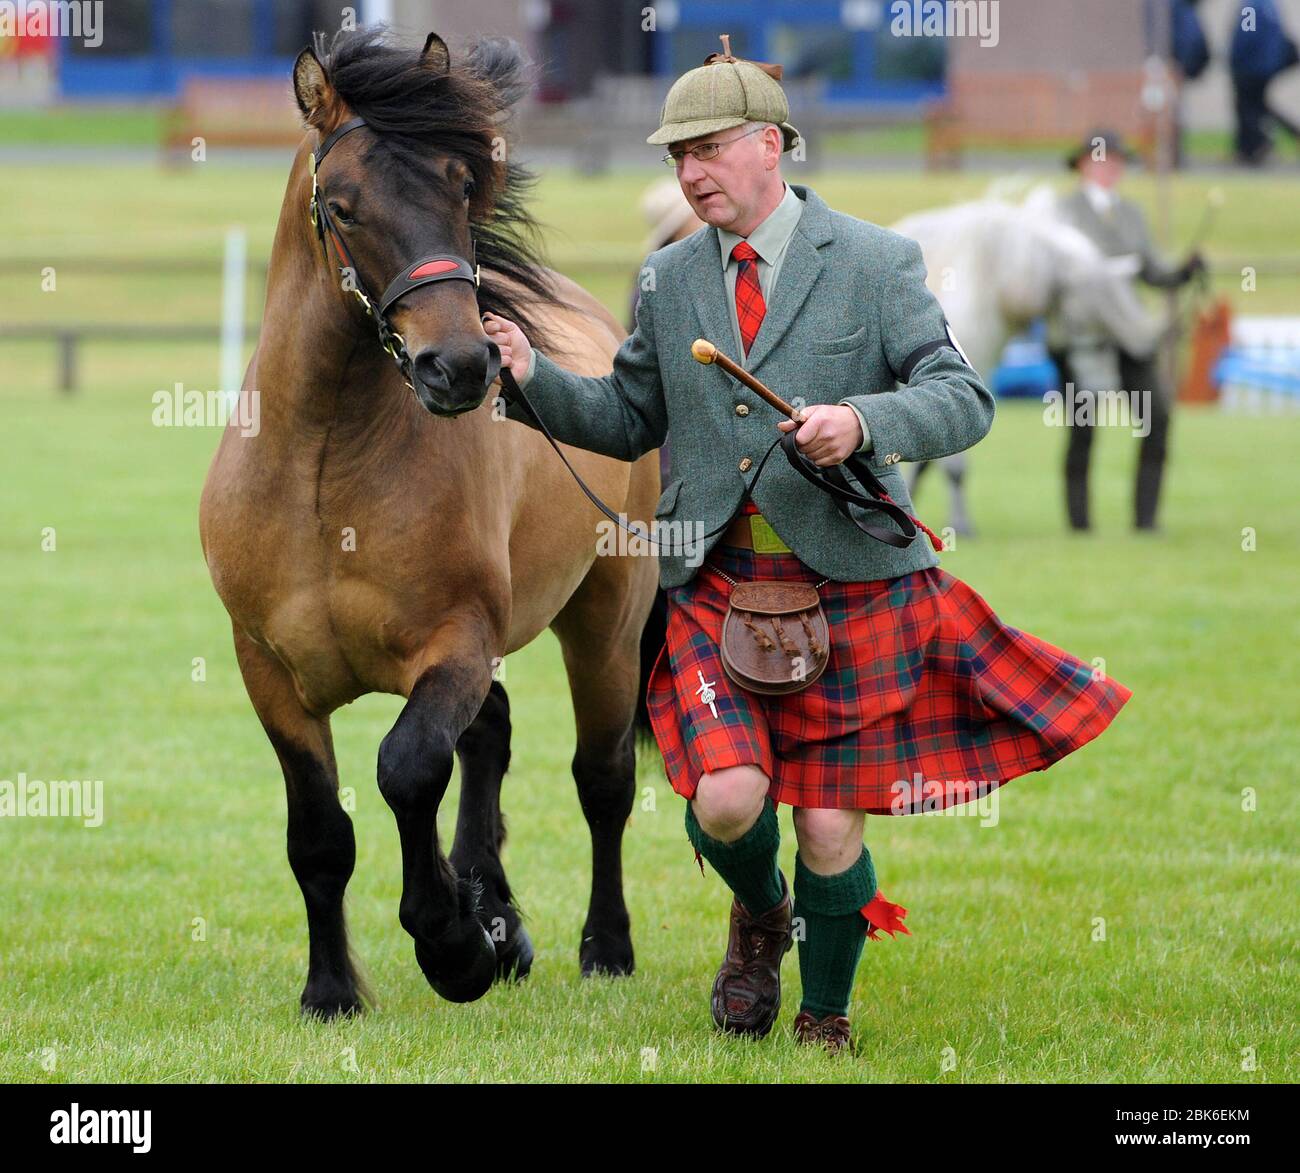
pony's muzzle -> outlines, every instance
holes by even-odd
[[[433,414],[455,416],[478,407],[500,370],[501,360],[498,345],[485,339],[480,343],[466,347],[437,349],[430,347],[418,351],[412,362],[415,390],[423,406]]]

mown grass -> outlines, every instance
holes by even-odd
[[[364,1019],[325,1026],[296,1018],[307,948],[302,903],[284,857],[284,789],[233,662],[228,623],[207,579],[196,536],[196,504],[216,431],[153,427],[151,394],[174,384],[212,386],[217,356],[199,346],[90,346],[79,395],[57,396],[45,347],[4,342],[0,413],[5,445],[0,518],[0,777],[104,779],[104,826],[89,829],[69,819],[0,819],[0,1080],[524,1080],[1283,1081],[1296,1079],[1296,720],[1295,503],[1300,495],[1300,416],[1248,418],[1185,410],[1175,422],[1163,537],[1139,539],[1127,529],[1135,442],[1118,429],[1100,436],[1095,467],[1097,534],[1065,536],[1058,469],[1064,442],[1031,405],[1003,404],[990,437],[972,453],[971,494],[979,535],[944,558],[1011,622],[1091,660],[1135,690],[1134,699],[1103,738],[1045,773],[1014,780],[999,795],[996,826],[972,817],[869,819],[867,836],[886,894],[909,907],[911,935],[868,945],[854,996],[859,1055],[834,1061],[795,1048],[787,1036],[799,989],[794,957],[785,962],[787,1006],[774,1036],[756,1045],[713,1035],[706,997],[725,939],[727,895],[714,874],[701,879],[657,758],[642,758],[639,799],[627,831],[626,876],[639,968],[631,979],[580,981],[576,953],[589,879],[589,846],[569,774],[573,727],[555,642],[547,635],[506,663],[516,734],[504,800],[512,831],[505,858],[539,952],[532,978],[466,1007],[439,1002],[423,981],[396,915],[401,873],[395,825],[374,784],[375,750],[401,706],[397,697],[365,697],[334,719],[342,784],[354,791],[359,864],[348,894],[352,933],[379,1000]],[[256,242],[269,243],[283,177],[246,171],[164,176],[147,168],[106,171],[102,206],[72,199],[56,170],[19,169],[15,248],[37,260],[78,235],[110,241],[122,219],[147,206],[151,228],[121,250],[169,252],[183,231],[243,219]],[[139,287],[61,280],[56,295],[6,279],[0,313],[11,318],[214,314],[214,293],[188,281]],[[608,248],[636,264],[635,177],[581,183],[556,175],[538,193],[558,254]],[[881,221],[954,194],[917,177],[880,175],[813,183],[832,204]],[[1262,210],[1249,225],[1232,218],[1235,247],[1261,250],[1282,219],[1281,190],[1239,190]],[[941,486],[932,479],[917,504],[932,524],[945,520]],[[620,313],[623,281],[609,274],[602,295]],[[794,841],[784,812],[783,867],[791,867]],[[53,527],[57,549],[41,550],[44,527]],[[455,792],[441,812],[449,834]]]

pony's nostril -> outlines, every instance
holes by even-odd
[[[414,361],[414,370],[421,383],[433,390],[446,391],[451,386],[447,372],[436,351],[424,350],[417,355]]]
[[[490,341],[486,344],[487,354],[485,365],[485,375],[483,385],[485,389],[491,385],[500,372],[502,364],[499,348],[496,343]]]

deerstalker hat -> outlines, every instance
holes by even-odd
[[[646,139],[648,144],[661,145],[698,137],[751,122],[774,123],[780,127],[783,137],[783,151],[790,150],[801,137],[789,120],[788,100],[780,84],[783,66],[737,58],[730,53],[729,37],[723,35],[724,52],[710,54],[703,64],[680,77],[669,90],[660,117],[660,128]]]

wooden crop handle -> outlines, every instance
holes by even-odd
[[[798,410],[768,388],[763,383],[724,354],[712,343],[705,339],[697,339],[691,346],[692,356],[702,364],[714,363],[747,386],[772,406],[791,419],[796,419]]]

